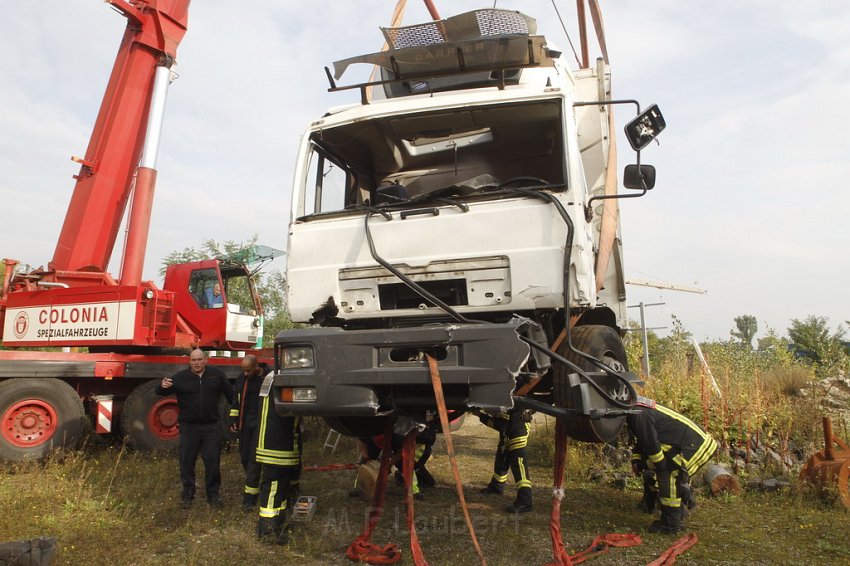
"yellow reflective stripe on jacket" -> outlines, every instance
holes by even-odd
[[[651,455],[647,457],[648,460],[653,463],[657,463],[663,460],[664,459],[664,455],[663,451],[658,450],[660,451],[655,454]]]
[[[293,458],[300,459],[300,455],[298,451],[293,451],[275,450],[263,448],[257,448],[257,454],[262,454],[267,456],[283,458]]]
[[[233,408],[230,410],[229,416],[232,417],[238,417],[240,413],[239,409]]]
[[[266,423],[268,415],[268,408],[269,404],[270,396],[267,396],[262,399],[259,421],[260,427],[258,441],[258,452],[263,447],[266,431]]]
[[[294,467],[299,465],[300,461],[296,459],[285,459],[275,458],[257,455],[256,460],[258,463],[272,465],[282,467]]]
[[[686,417],[661,405],[656,404],[656,409],[665,415],[681,422],[690,428],[704,439],[709,438],[709,436],[697,425],[692,421]]]
[[[717,443],[710,435],[690,460],[686,461],[685,466],[684,466],[689,474],[692,475],[713,456],[717,448]]]

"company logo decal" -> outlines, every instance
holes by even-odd
[[[22,311],[16,317],[14,321],[13,331],[15,335],[18,339],[22,339],[26,335],[29,328],[29,318],[26,312]]]

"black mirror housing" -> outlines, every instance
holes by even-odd
[[[639,151],[645,147],[661,133],[666,128],[666,122],[657,105],[653,104],[631,121],[625,127],[625,134],[633,150]]]
[[[656,171],[655,166],[643,164],[639,165],[632,164],[625,166],[623,177],[623,186],[628,189],[643,190],[649,190],[654,188],[656,180]]]

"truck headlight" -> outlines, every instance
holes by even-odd
[[[312,347],[308,346],[298,347],[286,348],[283,352],[283,358],[282,363],[283,369],[302,369],[315,367],[314,358],[314,352]]]

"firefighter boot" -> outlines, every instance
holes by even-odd
[[[255,510],[257,506],[258,500],[258,495],[256,494],[243,493],[242,508],[242,512],[251,512]]]
[[[503,495],[505,483],[503,482],[499,482],[493,479],[492,478],[488,485],[480,490],[482,494],[488,494]]]
[[[428,488],[435,487],[436,482],[432,474],[423,466],[414,469],[420,487]]]
[[[278,532],[277,536],[274,541],[275,544],[282,546],[289,544],[291,538],[290,533],[290,529],[288,525],[286,525]]]
[[[674,534],[683,530],[683,509],[681,506],[677,507],[673,507],[662,505],[660,519],[653,521],[648,528],[648,532],[653,533],[670,534]]]
[[[531,512],[533,508],[532,492],[530,487],[522,487],[517,490],[517,495],[516,499],[512,504],[505,508],[505,511],[509,513],[524,513]]]
[[[263,542],[273,542],[276,540],[282,529],[282,522],[279,517],[260,517],[257,526],[257,537]]]

